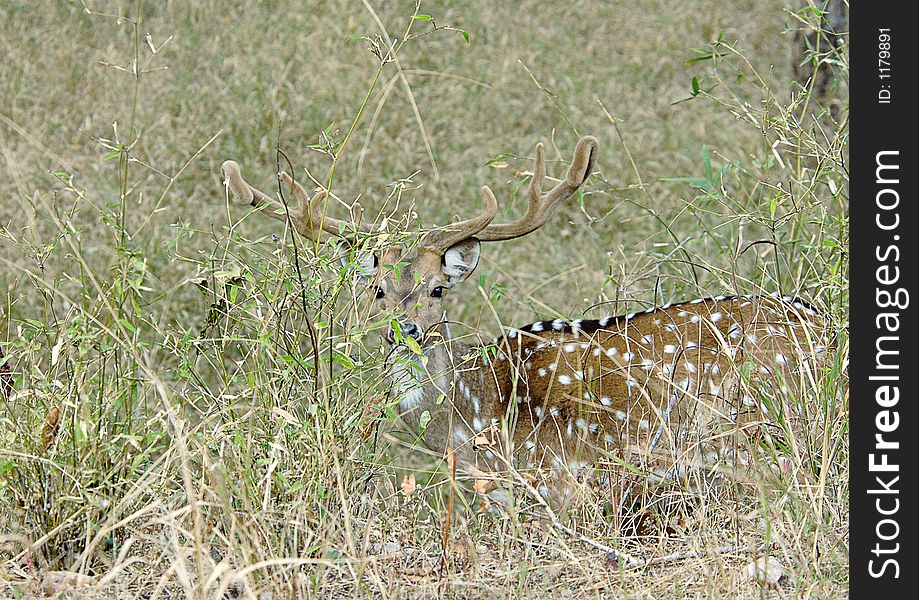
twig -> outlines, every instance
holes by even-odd
[[[450,530],[451,526],[451,518],[453,509],[455,492],[456,478],[456,459],[454,454],[452,448],[448,447],[446,456],[448,468],[450,469],[451,479],[451,484],[449,490],[448,503],[443,535],[441,563],[440,572],[442,576],[446,571],[447,550]]]

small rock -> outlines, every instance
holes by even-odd
[[[395,541],[389,541],[384,544],[376,543],[371,547],[371,554],[379,554],[381,553],[388,554],[396,553],[402,551],[402,547],[400,543]]]
[[[87,575],[65,571],[49,571],[44,573],[41,586],[43,593],[47,595],[54,595],[69,590],[92,586],[95,582],[95,578]]]
[[[775,557],[769,556],[767,557],[762,557],[747,565],[744,570],[744,576],[749,580],[754,580],[766,586],[773,587],[785,576],[785,571],[783,566]]]

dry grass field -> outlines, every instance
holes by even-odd
[[[835,74],[829,97],[813,97],[794,80],[795,32],[819,24],[819,14],[780,2],[414,2],[346,1],[16,1],[0,3],[0,404],[0,597],[195,598],[493,598],[836,598],[848,595],[848,393],[845,381],[848,313],[848,121],[846,53],[818,45],[813,52]],[[535,143],[546,142],[548,174],[561,177],[578,137],[592,133],[602,144],[596,174],[541,230],[520,240],[486,246],[476,274],[449,297],[450,317],[485,335],[540,319],[596,317],[709,295],[779,291],[805,298],[827,316],[837,353],[795,402],[813,425],[799,444],[772,449],[784,470],[754,465],[744,478],[720,477],[694,488],[646,486],[637,496],[586,486],[554,521],[520,488],[513,509],[486,509],[468,480],[454,478],[443,457],[422,449],[387,399],[378,330],[351,310],[356,296],[333,253],[228,200],[219,165],[232,157],[255,187],[274,192],[280,167],[328,186],[346,203],[359,199],[369,217],[394,214],[408,234],[477,211],[485,182],[501,199],[500,220],[521,213]],[[747,576],[747,566],[765,556],[781,565],[784,576],[774,585]]]

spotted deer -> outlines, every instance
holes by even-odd
[[[662,464],[714,464],[747,459],[735,453],[737,434],[757,423],[791,420],[787,402],[801,387],[802,378],[812,376],[812,360],[826,349],[819,315],[806,304],[791,297],[740,295],[703,298],[600,319],[552,319],[507,329],[489,343],[466,345],[453,337],[443,302],[449,291],[476,270],[482,243],[516,239],[543,227],[557,206],[577,191],[592,172],[600,145],[595,137],[581,137],[565,177],[547,193],[542,190],[545,171],[542,145],[537,145],[526,214],[511,223],[494,224],[498,203],[490,187],[483,186],[484,210],[475,217],[426,232],[411,250],[391,244],[365,254],[354,268],[382,311],[397,316],[399,331],[389,330],[384,337],[396,355],[405,339],[414,339],[422,355],[403,350],[389,373],[402,418],[431,451],[452,450],[462,464],[477,472],[499,470],[513,461],[519,467],[557,467],[575,473],[587,465],[621,460],[651,470],[652,458],[667,459]],[[243,181],[238,164],[227,160],[222,168],[228,190],[240,201],[264,210],[269,217],[291,220],[298,233],[315,241],[374,232],[324,215],[324,190],[311,197],[288,173],[279,174],[298,204],[290,209]],[[396,275],[391,268],[398,263],[404,265]]]

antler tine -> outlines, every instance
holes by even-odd
[[[375,229],[361,224],[363,209],[359,203],[355,202],[351,207],[352,221],[346,221],[332,218],[324,214],[323,203],[329,194],[324,190],[320,190],[309,203],[309,210],[305,212],[309,217],[311,224],[320,226],[323,231],[334,236],[340,237],[351,238],[357,233],[373,233]]]
[[[290,186],[292,194],[297,198],[299,207],[298,214],[299,221],[298,230],[302,235],[315,238],[315,235],[310,235],[305,232],[313,232],[317,235],[327,234],[338,237],[350,237],[355,233],[372,233],[373,229],[360,224],[363,209],[359,203],[354,203],[351,210],[353,222],[335,219],[324,214],[323,202],[327,199],[329,193],[325,190],[320,190],[310,199],[306,190],[287,173],[283,172],[279,175]]]
[[[512,223],[488,225],[475,236],[482,241],[501,241],[523,236],[539,228],[545,224],[558,204],[573,194],[586,181],[594,167],[599,147],[599,141],[594,136],[584,136],[578,141],[571,164],[564,179],[550,191],[543,195],[541,188],[545,170],[542,143],[536,145],[534,171],[529,188],[529,201],[527,213]]]
[[[224,184],[233,194],[237,201],[259,208],[266,206],[272,207],[266,213],[269,217],[281,220],[286,220],[283,207],[272,198],[248,184],[242,177],[239,165],[234,161],[228,160],[223,163],[221,168],[224,178]]]
[[[286,209],[281,203],[250,185],[242,178],[239,165],[235,161],[230,160],[223,162],[222,169],[226,184],[237,200],[257,208],[268,207],[263,211],[267,216],[279,220],[286,221],[288,212],[293,225],[300,234],[311,239],[317,239],[323,241],[328,238],[321,231],[317,232],[312,231],[303,216],[309,214],[308,209],[310,204],[306,191],[289,176],[285,173],[281,173],[281,178],[289,185],[292,193],[297,201],[297,206]]]
[[[297,208],[290,211],[292,220],[297,231],[303,236],[309,239],[323,241],[330,239],[330,232],[314,226],[315,220],[311,218],[313,207],[324,199],[326,194],[325,190],[320,190],[311,198],[306,190],[286,172],[282,171],[279,175],[280,179],[289,186],[291,193],[297,202]]]
[[[297,202],[297,206],[289,209],[290,218],[298,233],[309,239],[324,241],[333,236],[346,236],[356,230],[370,233],[372,229],[358,226],[363,209],[356,202],[353,209],[355,225],[323,215],[322,204],[328,193],[324,190],[320,190],[311,198],[306,190],[286,172],[281,172],[278,177],[289,186],[291,193]],[[222,167],[225,183],[238,201],[251,205],[257,208],[266,207],[265,214],[272,218],[286,221],[288,212],[282,204],[249,184],[242,178],[239,165],[235,161],[229,160],[223,163]]]
[[[444,252],[454,244],[472,237],[476,237],[479,232],[489,225],[497,213],[497,200],[488,186],[483,186],[482,190],[485,201],[485,208],[481,214],[470,219],[455,222],[443,228],[428,232],[420,244],[422,248],[438,252]]]

